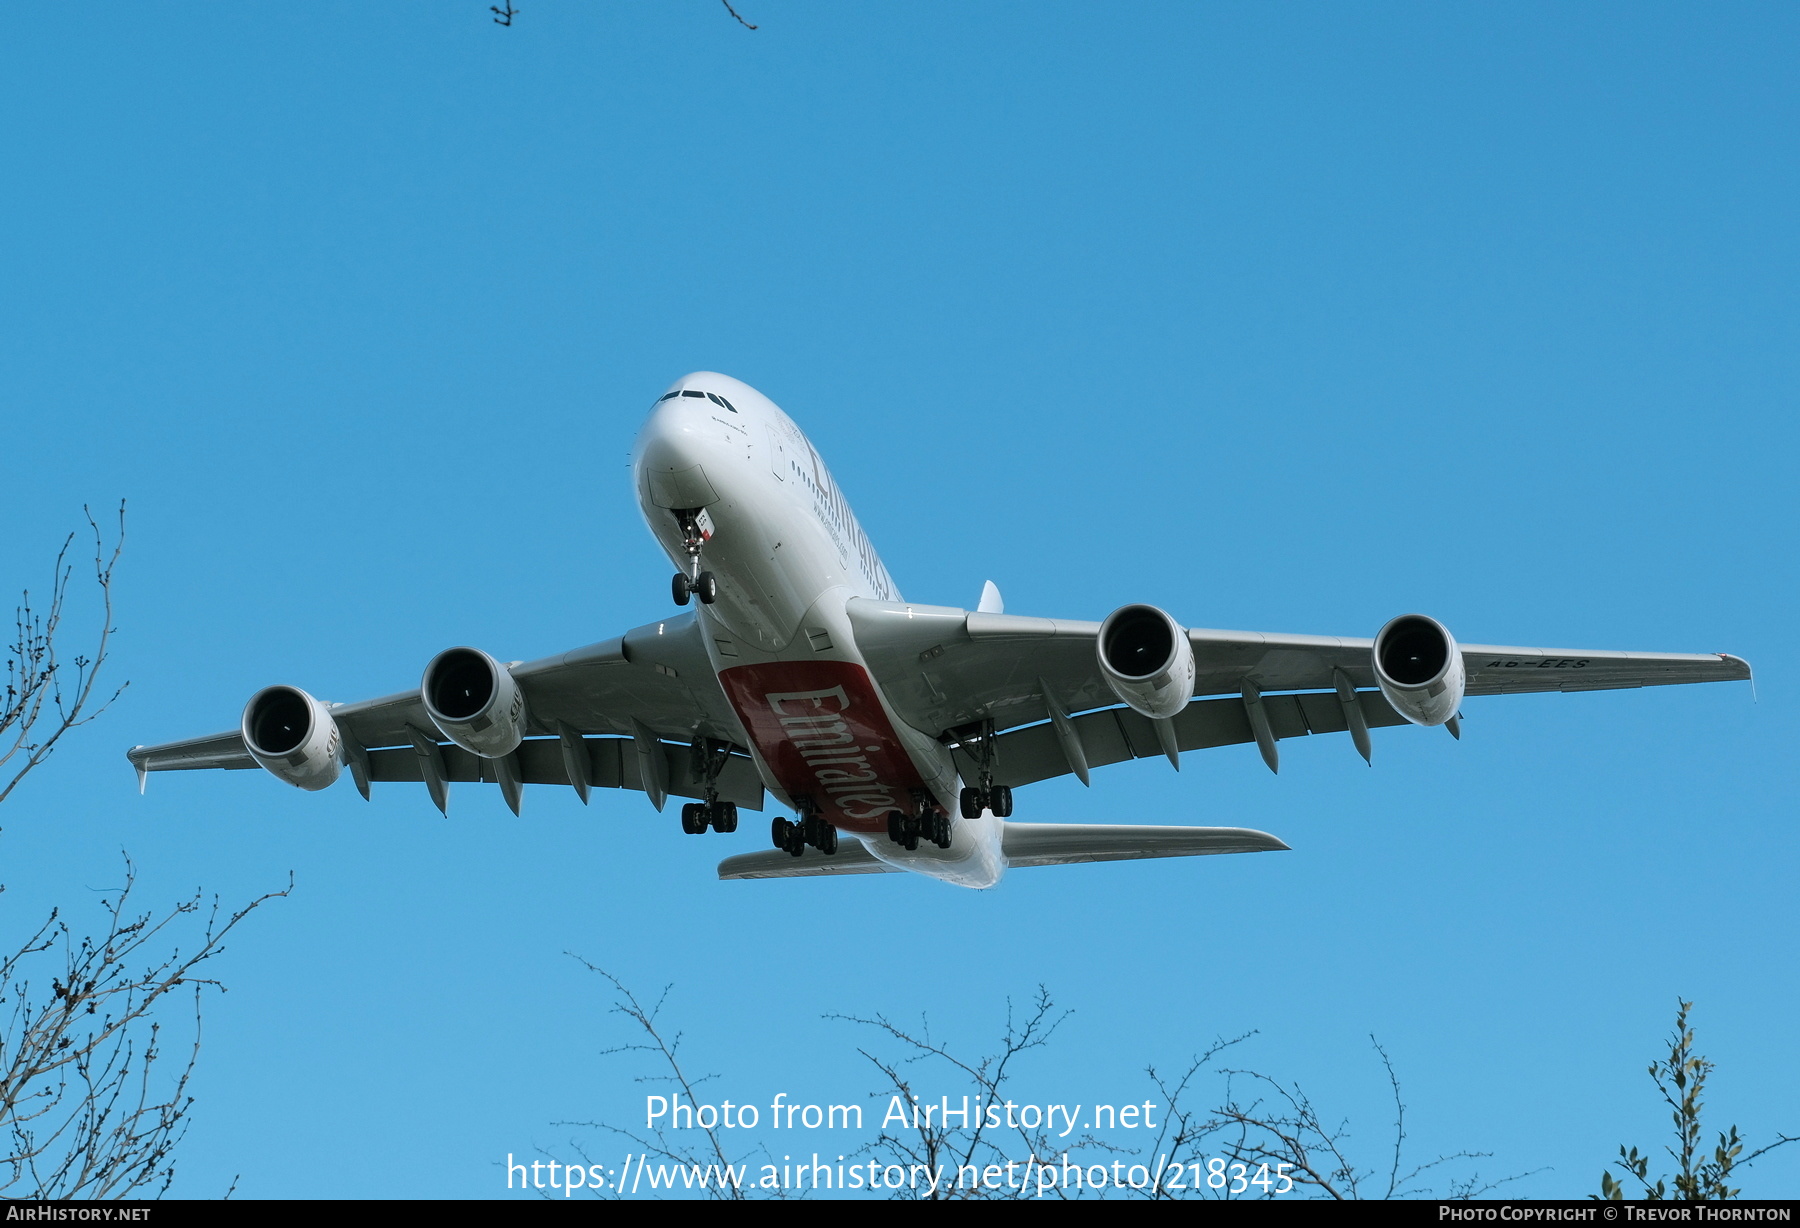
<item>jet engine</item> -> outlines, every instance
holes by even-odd
[[[250,754],[264,768],[287,783],[309,791],[321,790],[336,782],[342,766],[340,733],[326,706],[301,689],[279,685],[265,688],[254,695],[245,707],[241,722],[241,735]]]
[[[1169,614],[1155,606],[1128,605],[1113,612],[1101,626],[1097,642],[1098,664],[1109,687],[1122,702],[1141,714],[1156,719],[1167,719],[1183,711],[1194,695],[1195,661],[1187,633]]]
[[[1466,673],[1458,645],[1444,626],[1432,618],[1411,613],[1391,620],[1378,632],[1373,645],[1373,669],[1381,691],[1395,710],[1412,723],[1428,726],[1443,725],[1457,715],[1465,691]]]
[[[467,647],[456,647],[438,654],[426,668],[420,688],[426,712],[443,735],[455,744],[484,758],[497,758],[509,754],[519,745],[526,731],[525,699],[510,671],[486,653]]]

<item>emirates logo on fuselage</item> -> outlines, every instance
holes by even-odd
[[[822,794],[849,817],[866,820],[884,816],[890,810],[898,808],[893,793],[881,784],[881,775],[869,755],[881,755],[882,745],[862,746],[858,731],[846,717],[854,703],[841,685],[823,690],[767,693],[764,698],[770,712],[777,717],[787,740],[805,764],[816,786],[815,796]]]
[[[866,668],[848,661],[812,660],[737,666],[721,671],[719,678],[748,735],[782,791],[799,805],[808,798],[823,819],[843,829],[872,833],[884,831],[888,812],[909,809],[913,789],[922,788],[922,780],[885,710]]]

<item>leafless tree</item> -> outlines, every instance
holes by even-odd
[[[131,897],[137,873],[127,858],[122,884],[101,900],[108,920],[100,938],[76,937],[56,909],[34,934],[0,963],[0,1022],[0,1174],[6,1193],[41,1198],[113,1199],[165,1192],[174,1176],[174,1150],[187,1130],[188,1088],[200,1047],[200,1006],[204,991],[225,989],[217,980],[203,975],[201,966],[222,952],[225,938],[255,909],[289,890],[267,893],[228,915],[198,894],[160,913],[138,911]],[[192,992],[192,1038],[171,1059],[164,1056],[164,1024],[154,1015],[178,989]],[[197,929],[185,951],[179,944],[186,929]]]
[[[199,893],[161,912],[140,910],[132,899],[137,871],[126,857],[122,882],[100,900],[106,919],[99,937],[78,936],[58,909],[0,960],[0,1194],[12,1197],[110,1199],[163,1193],[174,1176],[174,1150],[186,1132],[190,1081],[199,1049],[201,996],[224,987],[201,968],[222,951],[225,937],[256,908],[288,890],[267,894],[228,914]],[[119,505],[119,536],[109,551],[96,521],[88,514],[101,614],[89,651],[64,660],[59,643],[72,574],[72,534],[59,551],[47,602],[36,606],[27,590],[17,609],[0,730],[0,802],[50,756],[64,734],[97,718],[124,689],[122,685],[103,700],[95,687],[114,630],[112,583],[124,538],[124,503]],[[165,1057],[165,1009],[192,994],[192,1036]]]
[[[1441,1198],[1451,1200],[1480,1198],[1542,1169],[1484,1182],[1478,1173],[1452,1178],[1444,1191],[1419,1184],[1422,1178],[1459,1162],[1488,1158],[1492,1153],[1465,1151],[1443,1154],[1408,1169],[1405,1164],[1406,1111],[1397,1074],[1386,1050],[1371,1036],[1370,1041],[1382,1063],[1393,1098],[1392,1147],[1384,1175],[1379,1167],[1360,1167],[1347,1152],[1350,1130],[1347,1121],[1326,1119],[1298,1084],[1287,1084],[1255,1071],[1228,1070],[1224,1103],[1213,1112],[1219,1139],[1214,1148],[1226,1161],[1222,1193],[1227,1196],[1264,1195],[1268,1190],[1247,1188],[1247,1177],[1285,1166],[1297,1188],[1327,1199]]]
[[[513,19],[521,10],[514,6],[510,0],[503,0],[503,6],[489,5],[489,11],[497,15],[492,19],[494,23],[508,28],[513,24]],[[729,15],[747,29],[756,30],[758,26],[747,21],[735,8],[729,0],[721,0]]]
[[[690,1146],[677,1139],[670,1130],[659,1128],[639,1130],[602,1121],[567,1121],[554,1123],[559,1126],[599,1129],[628,1140],[637,1150],[641,1164],[644,1156],[689,1171],[709,1173],[707,1183],[699,1188],[708,1200],[737,1201],[755,1197],[784,1198],[788,1192],[740,1180],[717,1180],[717,1175],[726,1170],[743,1168],[751,1155],[767,1155],[762,1149],[734,1157],[727,1150],[717,1127],[696,1126],[702,1140]],[[717,1075],[690,1076],[680,1059],[681,1033],[666,1036],[659,1021],[670,989],[666,987],[654,1003],[644,1003],[612,973],[571,952],[570,956],[610,984],[615,999],[611,1011],[630,1021],[632,1033],[642,1033],[643,1039],[601,1051],[601,1056],[648,1054],[657,1072],[637,1077],[637,1083],[664,1084],[692,1105],[700,1103],[697,1092]],[[588,1183],[585,1178],[582,1188],[591,1196],[619,1197],[617,1183]],[[593,1160],[577,1139],[568,1145],[589,1166]]]
[[[125,505],[122,500],[118,513],[118,534],[109,552],[93,515],[84,508],[94,544],[93,568],[101,609],[98,631],[92,633],[91,650],[65,660],[59,653],[58,641],[74,566],[69,557],[76,536],[72,532],[58,552],[47,601],[35,605],[29,589],[24,592],[15,612],[15,631],[7,650],[4,706],[0,710],[0,801],[4,801],[29,773],[48,758],[66,732],[95,720],[127,688],[125,683],[96,704],[96,684],[113,632],[113,574],[123,546]]]
[[[968,1057],[934,1035],[925,1018],[915,1028],[882,1016],[827,1016],[875,1031],[878,1040],[857,1050],[880,1073],[881,1085],[871,1098],[909,1106],[929,1100],[920,1089],[940,1090],[948,1080],[969,1090],[972,1113],[907,1114],[904,1129],[886,1129],[855,1153],[880,1167],[936,1175],[886,1190],[895,1199],[940,1200],[1125,1197],[1148,1199],[1278,1197],[1284,1194],[1340,1199],[1424,1197],[1480,1198],[1529,1173],[1484,1182],[1478,1173],[1452,1177],[1441,1191],[1423,1184],[1426,1175],[1449,1175],[1453,1164],[1484,1158],[1487,1153],[1462,1151],[1406,1167],[1406,1109],[1392,1062],[1378,1043],[1375,1047],[1394,1097],[1393,1143],[1379,1166],[1364,1167],[1351,1157],[1348,1122],[1325,1119],[1301,1088],[1256,1072],[1219,1066],[1219,1058],[1254,1034],[1215,1040],[1173,1076],[1147,1068],[1159,1119],[1141,1147],[1122,1147],[1089,1133],[1069,1137],[1078,1124],[1025,1126],[1023,1116],[980,1113],[980,1106],[1005,1104],[1021,1058],[1049,1046],[1068,1016],[1041,986],[1024,1010],[1009,1005],[998,1044],[984,1056]],[[665,998],[646,1006],[612,974],[582,960],[613,987],[615,1006],[648,1039],[605,1051],[648,1054],[659,1071],[644,1081],[666,1081],[693,1105],[706,1079],[690,1079],[679,1061],[680,1034],[669,1040],[659,1022]],[[557,1124],[598,1127],[629,1139],[643,1154],[695,1172],[742,1162],[729,1157],[717,1130],[696,1130],[705,1140],[686,1147],[665,1131],[641,1132],[602,1121]],[[779,1196],[780,1191],[745,1187],[704,1190],[708,1197]],[[1212,1101],[1202,1086],[1222,1079],[1223,1103]],[[1074,1169],[1090,1174],[1099,1160],[1106,1179],[1071,1177]],[[990,1182],[990,1169],[1008,1174]]]
[[[876,1068],[885,1084],[871,1095],[884,1100],[898,1095],[903,1106],[914,1103],[920,1082],[913,1072],[922,1069],[941,1070],[969,1091],[976,1108],[1004,1101],[1004,1091],[1019,1057],[1048,1045],[1070,1012],[1057,1008],[1046,988],[1040,985],[1029,1006],[1016,1014],[1010,1000],[997,1050],[974,1059],[962,1057],[932,1035],[929,1020],[922,1018],[917,1028],[901,1025],[880,1014],[868,1018],[836,1014],[832,1018],[871,1028],[899,1048],[893,1056],[860,1046],[858,1052]],[[883,1132],[862,1151],[885,1163],[959,1174],[973,1165],[977,1172],[994,1163],[1017,1162],[1021,1154],[1045,1161],[1063,1150],[1042,1125],[1034,1129],[1015,1123],[991,1125],[987,1113],[959,1117],[956,1127],[923,1114],[903,1133]],[[1023,1185],[994,1187],[955,1181],[935,1181],[922,1188],[910,1183],[895,1197],[925,1200],[1020,1198],[1030,1193]],[[1084,1136],[1077,1145],[1092,1141]]]

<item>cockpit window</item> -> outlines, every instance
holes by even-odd
[[[740,412],[727,399],[713,393],[687,389],[668,392],[659,397],[657,403],[676,397],[684,397],[708,399],[735,414]]]

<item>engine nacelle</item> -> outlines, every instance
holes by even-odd
[[[1113,612],[1102,624],[1097,641],[1098,661],[1103,678],[1118,698],[1134,710],[1150,718],[1167,719],[1183,711],[1194,695],[1195,659],[1186,631],[1165,611],[1150,605],[1128,605]]]
[[[1444,626],[1428,616],[1409,614],[1392,619],[1378,632],[1373,645],[1373,668],[1379,687],[1391,705],[1410,722],[1426,726],[1443,725],[1458,713],[1465,692],[1466,674],[1458,644]]]
[[[342,765],[342,739],[334,720],[326,706],[302,690],[287,686],[270,686],[256,693],[245,707],[241,722],[241,735],[250,754],[266,770],[291,785],[310,791],[322,790],[337,781]]]
[[[524,697],[510,671],[486,653],[467,647],[456,647],[438,654],[426,668],[420,688],[424,707],[435,725],[451,742],[484,758],[497,758],[513,752],[524,738],[527,720]]]

